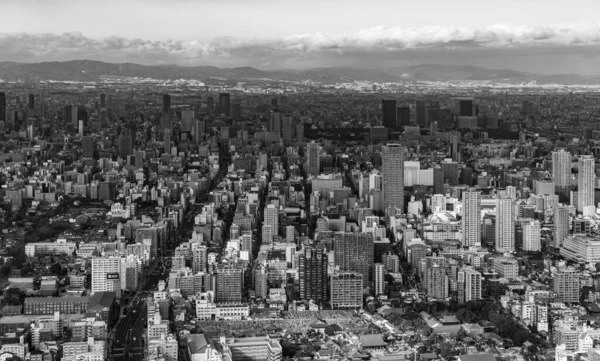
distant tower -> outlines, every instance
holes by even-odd
[[[496,228],[495,232],[496,238],[496,252],[511,252],[515,250],[515,233],[514,218],[513,214],[514,210],[514,204],[512,199],[508,198],[498,198],[496,204]]]
[[[384,127],[392,129],[396,129],[397,127],[396,119],[397,115],[396,104],[396,100],[388,100],[384,99],[382,102],[382,122]]]
[[[420,126],[425,126],[426,122],[427,122],[426,115],[426,102],[424,101],[417,101],[416,104],[416,124]]]
[[[28,97],[29,103],[28,101],[28,105],[29,109],[35,109],[35,95],[30,93]]]
[[[171,98],[169,94],[163,94],[163,98],[162,109],[163,113],[167,113],[171,107]]]
[[[568,195],[570,187],[571,171],[571,154],[565,149],[558,149],[552,152],[552,173],[556,188],[556,192],[564,197]]]
[[[402,107],[397,107],[396,114],[397,128],[399,128],[410,125],[410,108],[407,106],[400,106]]]
[[[463,217],[462,222],[463,244],[464,247],[479,246],[481,242],[481,226],[480,222],[481,216],[481,194],[474,189],[469,189],[463,193]]]
[[[577,209],[579,212],[583,212],[585,207],[594,205],[595,191],[595,160],[593,156],[589,155],[584,155],[579,157],[578,166],[579,171],[578,176],[578,186]]]
[[[313,141],[307,144],[306,157],[306,165],[307,163],[306,172],[307,176],[315,175],[316,176],[320,174],[320,165],[319,150],[320,148],[318,144]]]
[[[219,96],[219,109],[220,113],[221,113],[228,117],[230,116],[230,94],[228,93],[220,93]]]
[[[6,121],[6,95],[4,92],[0,92],[0,121]]]
[[[298,273],[300,284],[300,299],[305,300],[311,300],[318,302],[328,299],[328,282],[327,265],[328,261],[327,254],[320,248],[305,248],[303,253],[298,258],[299,264],[298,269]]]
[[[383,197],[384,201],[384,208],[393,207],[397,207],[404,213],[404,147],[399,144],[389,144],[383,147],[382,154]]]
[[[553,229],[554,243],[554,248],[559,248],[562,244],[564,240],[569,234],[569,211],[567,207],[563,206],[555,206],[554,209]]]

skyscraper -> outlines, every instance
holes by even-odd
[[[119,156],[125,160],[128,156],[132,154],[132,146],[133,148],[131,133],[130,135],[129,129],[126,128],[123,132],[119,137]]]
[[[496,202],[496,228],[495,232],[496,236],[496,252],[511,252],[515,250],[515,229],[513,213],[514,211],[514,207],[513,200],[509,198],[498,198]]]
[[[163,113],[167,113],[171,107],[171,98],[169,94],[163,94],[163,96],[162,109]]]
[[[216,302],[220,303],[224,303],[228,302],[233,303],[242,303],[243,283],[244,279],[243,272],[243,268],[234,264],[230,265],[224,264],[217,267],[216,276]]]
[[[427,296],[435,298],[439,300],[445,300],[448,296],[449,283],[448,278],[445,267],[443,267],[437,264],[434,264],[430,267],[426,267],[424,281],[427,293]]]
[[[219,112],[224,115],[228,117],[230,116],[230,94],[228,93],[220,93],[219,96]]]
[[[306,165],[307,163],[306,172],[307,176],[315,175],[316,176],[320,174],[320,166],[319,149],[320,149],[319,145],[313,141],[307,144],[306,157]]]
[[[397,107],[396,122],[396,127],[399,129],[404,126],[410,125],[410,108],[407,106],[399,106],[401,107]]]
[[[100,94],[100,108],[106,108],[106,94],[102,93],[104,94]]]
[[[454,162],[460,162],[460,152],[459,145],[461,137],[461,133],[455,130],[456,131],[452,131],[451,136],[451,157]]]
[[[0,92],[0,121],[6,121],[6,95],[4,92]]]
[[[84,136],[81,141],[82,145],[83,157],[88,158],[94,158],[95,146],[95,141],[93,137],[89,136]]]
[[[565,149],[559,149],[552,152],[552,173],[557,193],[561,196],[561,202],[569,194],[571,174],[571,154]]]
[[[457,286],[459,302],[466,302],[478,300],[482,298],[482,277],[481,273],[474,269],[470,267],[464,267],[458,271],[457,280]]]
[[[375,295],[381,295],[385,293],[385,265],[381,263],[378,263],[374,264],[374,285]]]
[[[34,94],[31,94],[31,92],[28,96],[28,108],[31,109],[35,109],[35,98]]]
[[[397,207],[404,213],[404,149],[402,145],[398,144],[389,144],[383,147],[382,152],[382,163],[383,187],[382,185],[384,204],[384,208],[393,207]]]
[[[467,99],[461,99],[459,102],[459,115],[462,116],[473,116],[473,100]]]
[[[536,220],[535,221],[531,220],[523,224],[523,250],[528,251],[536,252],[541,250],[541,231],[540,222]]]
[[[299,263],[298,268],[300,287],[300,298],[303,300],[311,300],[318,302],[328,299],[328,279],[327,264],[328,262],[327,255],[322,248],[306,247],[298,259]]]
[[[364,277],[364,287],[368,286],[370,271],[372,267],[374,258],[374,252],[373,235],[369,233],[336,233],[334,236],[334,259],[335,265],[339,267],[342,271],[360,272]]]
[[[393,129],[397,129],[396,119],[397,115],[396,104],[396,100],[390,100],[382,99],[382,122],[384,127]]]
[[[553,221],[554,225],[553,229],[554,243],[554,248],[559,248],[562,244],[564,240],[569,234],[569,211],[567,207],[563,206],[554,206],[554,217]]]
[[[594,199],[595,197],[595,160],[593,156],[589,155],[583,155],[579,157],[578,164],[578,186],[577,209],[579,212],[583,212],[585,207],[595,205]]]
[[[278,235],[278,231],[279,227],[278,218],[279,213],[277,208],[274,204],[270,204],[265,207],[264,212],[264,220],[263,225],[267,225],[271,227],[272,234],[274,235]]]
[[[425,125],[427,121],[426,114],[426,102],[424,101],[416,101],[416,124],[420,126],[424,126]]]
[[[463,216],[462,223],[463,247],[478,246],[481,244],[481,200],[480,193],[473,188],[463,192]]]

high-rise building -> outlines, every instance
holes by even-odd
[[[333,274],[332,273],[330,285],[330,304],[333,309],[344,308],[360,308],[363,304],[363,275],[359,273],[347,272],[338,272]]]
[[[106,94],[102,93],[104,94],[100,94],[100,108],[102,109],[106,108]]]
[[[304,249],[304,252],[298,256],[298,274],[300,286],[300,298],[303,300],[312,300],[316,302],[324,301],[328,299],[328,259],[327,255],[322,248],[308,247]]]
[[[270,226],[273,233],[273,235],[278,235],[279,225],[279,213],[278,209],[275,205],[271,204],[269,204],[265,207],[264,212],[264,218],[263,225],[267,225]]]
[[[162,109],[163,113],[168,113],[171,107],[171,96],[168,94],[163,94]]]
[[[482,298],[482,277],[481,273],[474,269],[470,267],[465,267],[458,270],[457,281],[457,286],[459,302],[465,302],[474,301],[478,300]]]
[[[514,210],[514,203],[512,199],[508,198],[498,198],[496,202],[496,229],[495,233],[496,237],[496,246],[495,248],[497,252],[513,252],[515,249],[515,239]]]
[[[441,194],[434,194],[431,199],[431,212],[433,213],[442,212],[446,211],[446,197]]]
[[[244,278],[243,273],[243,267],[236,265],[228,265],[222,264],[217,267],[216,276],[216,303],[242,303],[243,285]]]
[[[105,182],[100,182],[98,188],[98,198],[101,200],[114,200],[116,197],[116,185],[114,182],[108,181],[103,181]]]
[[[554,242],[554,248],[560,248],[564,240],[569,234],[569,212],[568,207],[564,206],[555,206],[554,209],[553,230]]]
[[[570,187],[571,183],[571,154],[565,149],[558,149],[552,152],[552,173],[556,189],[556,193],[565,197],[569,194]]]
[[[220,93],[219,96],[219,112],[224,115],[228,117],[230,116],[230,94],[228,93]]]
[[[81,141],[82,145],[82,147],[83,157],[88,158],[94,158],[95,148],[95,140],[93,137],[89,136],[84,136]]]
[[[477,246],[481,245],[481,199],[480,192],[478,192],[472,188],[463,193],[463,212],[462,225],[463,245],[464,247]]]
[[[383,147],[382,152],[382,174],[383,178],[382,183],[382,187],[384,203],[384,208],[388,210],[388,207],[397,207],[404,213],[404,147],[399,144],[389,144]]]
[[[35,109],[35,98],[34,94],[30,93],[28,96],[28,108],[31,109]]]
[[[416,124],[420,126],[425,126],[425,125],[427,121],[427,116],[426,111],[427,113],[426,106],[426,102],[424,101],[416,101]]]
[[[119,136],[119,156],[125,160],[128,156],[132,154],[132,149],[133,147],[131,133],[130,135],[129,129],[126,128],[123,133]]]
[[[396,100],[392,100],[382,99],[382,122],[384,127],[393,129],[397,129],[397,117]]]
[[[400,129],[401,128],[410,125],[410,107],[408,106],[399,106],[401,107],[397,107],[396,114],[396,128]]]
[[[208,263],[208,250],[206,246],[198,246],[192,250],[192,269],[194,273],[203,272],[207,271]]]
[[[274,110],[270,112],[269,116],[269,120],[267,130],[274,133],[281,134],[282,118],[282,113],[277,110]]]
[[[381,295],[385,293],[385,279],[384,277],[386,272],[385,271],[385,265],[381,263],[378,263],[374,264],[374,287],[375,295]]]
[[[346,271],[358,272],[364,275],[364,287],[368,286],[370,271],[374,262],[374,249],[373,234],[369,233],[336,233],[334,236],[334,261],[341,271]]]
[[[456,131],[452,131],[451,136],[451,155],[452,161],[456,162],[460,162],[460,152],[459,145],[461,137],[461,133],[460,132],[455,130]]]
[[[541,250],[541,232],[540,221],[534,220],[523,223],[523,251],[529,251],[536,252]]]
[[[469,99],[462,99],[460,100],[459,101],[459,116],[474,116],[473,111],[473,100]]]
[[[577,208],[578,212],[583,212],[586,207],[595,205],[594,198],[595,200],[595,160],[593,156],[589,155],[583,155],[579,157],[578,164],[578,185]]]
[[[435,194],[443,194],[444,192],[444,187],[445,179],[443,167],[437,166],[433,168],[433,178],[434,185],[433,190]]]
[[[289,146],[293,141],[295,127],[293,125],[293,121],[291,116],[284,116],[283,121],[282,134],[282,138],[285,146]]]
[[[444,181],[447,181],[449,185],[459,185],[460,171],[459,163],[454,161],[445,161],[441,163],[442,170],[443,168]]]
[[[306,155],[306,172],[307,176],[316,176],[320,174],[320,159],[319,155],[320,149],[319,144],[318,144],[313,141],[307,144]]]
[[[572,303],[578,303],[580,299],[579,295],[580,289],[579,279],[580,275],[578,271],[572,268],[564,268],[566,269],[561,269],[554,275],[553,282],[553,286],[554,291],[558,296],[558,301]]]
[[[4,92],[0,92],[0,121],[7,121],[6,116],[6,95]]]
[[[446,268],[441,265],[437,264],[432,264],[431,267],[426,267],[424,281],[427,292],[427,296],[440,300],[444,300],[448,298],[449,282],[448,277],[446,272]]]
[[[92,260],[91,295],[97,292],[110,291],[116,292],[119,297],[121,290],[121,276],[120,272],[121,268],[121,258],[112,256],[110,257],[93,257]]]

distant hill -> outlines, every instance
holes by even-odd
[[[166,65],[148,66],[130,63],[118,64],[87,60],[75,60],[64,62],[21,63],[9,62],[0,62],[0,79],[11,81],[30,81],[53,80],[60,81],[97,81],[103,76],[132,77],[151,78],[160,80],[177,79],[186,79],[205,80],[209,78],[225,78],[229,80],[258,79],[263,78],[284,81],[312,81],[328,84],[357,81],[390,82],[435,81],[487,81],[513,83],[519,83],[535,81],[541,84],[548,83],[571,84],[600,84],[600,76],[588,77],[575,74],[545,75],[521,72],[507,69],[500,70],[490,69],[468,65],[462,66],[430,64],[393,68],[386,70],[372,70],[343,67],[316,68],[304,70],[290,70],[266,71],[250,67],[224,68],[209,66],[186,67],[175,65]]]

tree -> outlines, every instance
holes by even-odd
[[[59,263],[55,263],[50,266],[50,272],[54,274],[61,274],[62,272],[62,267]]]
[[[22,305],[25,297],[25,295],[24,291],[18,288],[11,288],[4,293],[4,304],[9,305]]]

